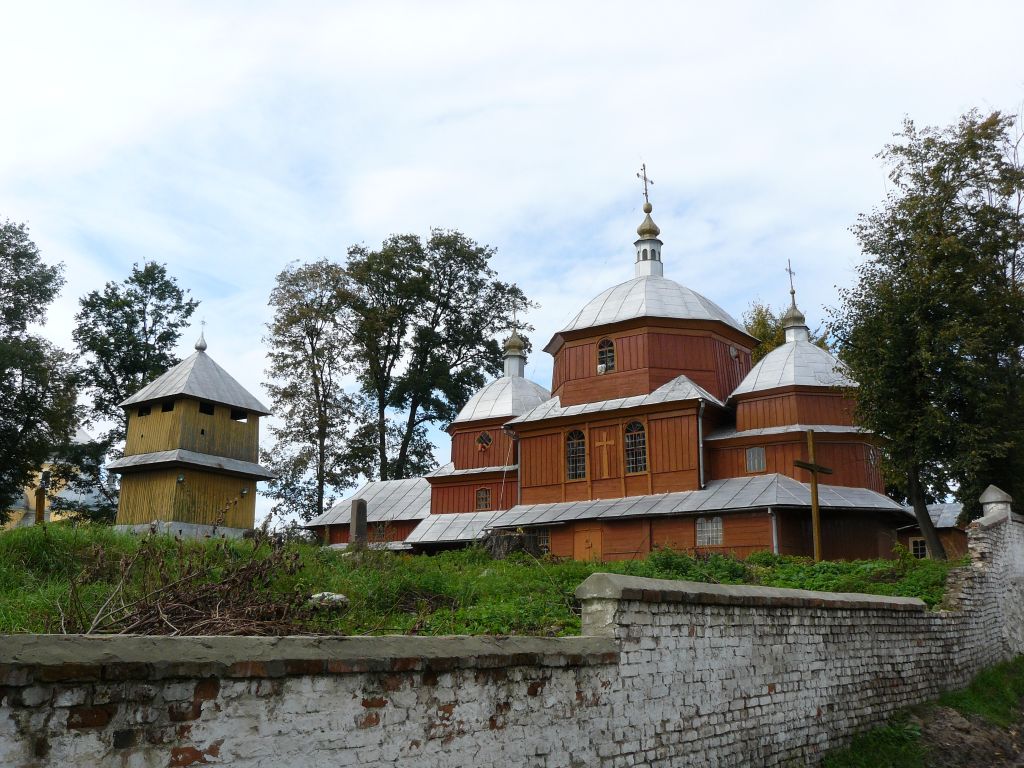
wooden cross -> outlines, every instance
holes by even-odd
[[[594,441],[595,448],[599,448],[606,449],[600,451],[602,471],[602,479],[610,477],[608,456],[608,452],[607,448],[615,446],[615,441],[610,439],[603,441]]]
[[[641,171],[636,174],[637,178],[643,179],[645,203],[649,203],[648,190],[648,185],[654,185],[654,181],[647,176],[645,163],[642,164]]]
[[[794,460],[794,466],[805,470],[811,474],[811,502],[814,561],[818,563],[821,559],[821,540],[820,517],[818,490],[818,474],[825,474],[829,475],[833,473],[833,469],[816,463],[814,445],[814,430],[807,430],[808,461]]]

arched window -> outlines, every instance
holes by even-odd
[[[492,443],[493,439],[489,432],[483,430],[477,437],[475,441],[478,446],[478,450],[482,451],[487,449]]]
[[[637,421],[628,423],[625,429],[625,447],[626,473],[633,473],[645,472],[647,468],[647,462],[645,430],[643,424]]]
[[[699,517],[696,521],[696,546],[701,547],[722,546],[723,542],[722,517]]]
[[[584,432],[577,430],[573,430],[566,435],[566,475],[568,480],[575,480],[586,479],[586,445]]]
[[[642,251],[642,256],[643,260],[647,260],[648,258],[648,251],[645,247]]]
[[[489,488],[480,488],[476,490],[475,499],[475,507],[477,511],[485,511],[491,509],[491,492]]]
[[[602,339],[598,345],[598,366],[603,365],[605,372],[615,371],[615,349],[613,341],[609,339]]]

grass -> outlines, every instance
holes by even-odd
[[[478,547],[429,556],[413,556],[371,551],[349,556],[308,544],[285,544],[287,554],[299,560],[294,572],[281,571],[268,585],[253,587],[276,595],[310,594],[322,591],[339,592],[351,598],[347,611],[321,610],[302,617],[299,630],[340,634],[526,634],[555,636],[579,634],[580,620],[572,592],[591,572],[606,571],[647,577],[922,597],[932,607],[940,602],[950,564],[902,557],[897,560],[815,564],[806,559],[759,553],[743,561],[724,556],[694,557],[662,549],[643,560],[605,563],[541,560],[520,554],[496,561]],[[81,525],[76,528],[57,524],[0,533],[0,633],[61,631],[61,619],[72,604],[80,604],[82,615],[94,616],[122,577],[122,562],[138,551],[140,537],[116,533],[108,527]],[[217,545],[212,542],[180,542],[161,536],[154,546],[158,569],[169,580],[197,559],[203,563],[205,580],[221,579],[239,564],[273,556],[270,545],[241,541]],[[133,573],[127,576],[125,593],[136,598],[151,587],[152,572],[144,578]]]
[[[921,717],[927,717],[929,711],[937,705],[954,709],[966,716],[976,716],[993,726],[1005,729],[1021,721],[1021,707],[1024,700],[1024,655],[985,670],[975,677],[970,686],[962,690],[945,693],[935,702],[915,709]],[[922,741],[920,728],[910,723],[908,713],[904,712],[897,716],[887,725],[858,735],[848,748],[830,753],[823,761],[822,768],[913,768],[927,766],[928,748]]]

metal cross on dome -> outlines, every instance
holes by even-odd
[[[654,181],[647,176],[646,167],[645,163],[642,163],[641,171],[636,174],[636,176],[643,181],[645,202],[649,204],[648,189],[648,185],[653,185]]]
[[[787,267],[785,271],[789,274],[789,279],[790,283],[791,293],[794,292],[794,287],[793,278],[796,273],[792,270],[791,265],[791,260],[787,258]]]

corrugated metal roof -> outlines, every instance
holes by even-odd
[[[509,424],[522,423],[575,415],[617,410],[667,402],[702,399],[724,407],[721,401],[685,376],[681,374],[649,394],[561,407],[559,398],[555,397],[527,412],[518,418],[510,420]]]
[[[796,340],[787,342],[773,350],[756,364],[730,396],[734,396],[786,386],[854,387],[858,384],[849,377],[842,363],[828,352],[807,341]]]
[[[271,412],[203,351],[198,350],[119,405],[123,407],[179,396],[185,396],[209,401],[245,410],[258,415],[267,415]]]
[[[468,513],[432,514],[420,523],[404,541],[408,544],[421,544],[467,542],[480,539],[489,527],[492,519],[501,514],[500,512],[488,511],[489,512]]]
[[[613,499],[516,506],[496,517],[489,526],[502,528],[562,523],[572,520],[688,514],[700,514],[719,511],[788,506],[810,507],[810,487],[779,473],[749,477],[713,481],[703,490]],[[905,508],[889,498],[868,489],[819,485],[819,503],[822,508],[878,509],[906,513]]]
[[[180,449],[130,455],[114,461],[106,465],[107,469],[118,471],[144,466],[167,464],[177,464],[190,465],[216,469],[248,476],[265,479],[273,478],[275,475],[257,463]]]
[[[405,479],[367,482],[352,495],[334,506],[328,511],[307,523],[306,527],[337,524],[346,525],[350,523],[351,515],[351,500],[362,498],[367,502],[367,522],[386,522],[424,519],[430,512],[430,485],[424,477]]]
[[[936,528],[952,528],[957,527],[956,523],[962,511],[962,503],[938,503],[927,505],[927,509],[933,523]]]
[[[495,466],[455,470],[453,462],[449,462],[428,474],[427,477],[461,476],[492,472],[504,472],[515,473],[518,468],[517,464],[502,466]]]
[[[519,376],[503,376],[489,383],[475,393],[460,411],[453,423],[457,423],[492,418],[519,415],[551,398],[550,392],[534,382]]]
[[[705,441],[723,440],[740,437],[753,437],[788,433],[793,432],[805,432],[810,429],[818,433],[843,434],[851,434],[870,435],[872,431],[856,426],[834,425],[816,425],[794,424],[784,426],[760,428],[739,431],[734,428],[727,428],[718,430],[706,436]]]
[[[707,320],[723,322],[749,336],[743,326],[718,305],[695,291],[667,278],[654,275],[643,275],[607,289],[585,305],[562,330],[555,335],[544,350],[552,353],[561,339],[561,334],[572,331],[615,323],[642,317]]]

